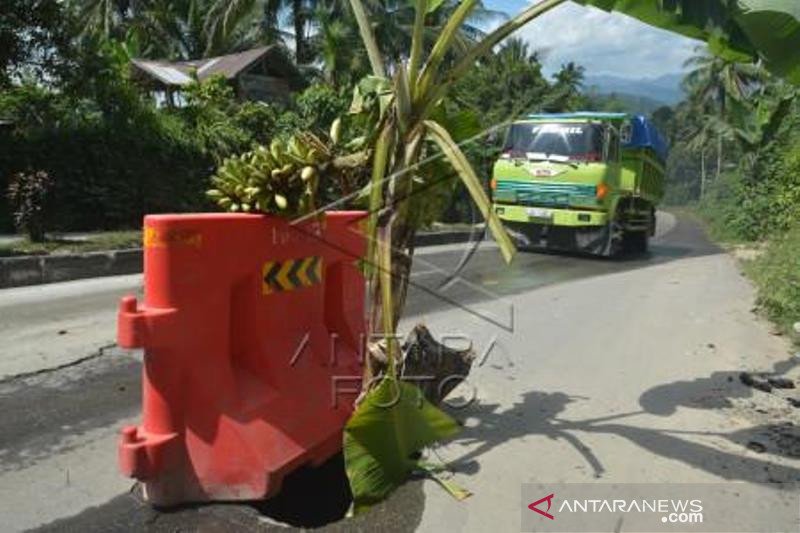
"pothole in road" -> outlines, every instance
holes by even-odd
[[[248,503],[259,513],[273,520],[299,528],[316,528],[340,520],[345,517],[352,501],[352,495],[345,471],[343,455],[339,453],[318,467],[305,466],[285,478],[280,493],[271,499]]]
[[[339,453],[318,467],[304,467],[285,477],[281,493],[269,500],[245,502],[215,502],[181,505],[169,508],[155,508],[143,500],[140,486],[100,506],[87,509],[76,515],[52,522],[39,528],[38,533],[70,533],[76,531],[115,533],[134,531],[147,531],[153,533],[164,533],[210,531],[233,531],[251,533],[279,533],[295,528],[309,529],[332,525],[344,518],[352,499],[344,468],[343,455]]]
[[[306,529],[326,526],[344,518],[352,501],[352,495],[346,475],[343,456],[340,452],[318,467],[304,466],[285,477],[280,492],[272,498],[266,500],[189,504],[168,508],[150,509],[154,519],[149,523],[159,525],[154,531],[172,531],[172,525],[194,524],[199,527],[221,522],[239,527],[245,531],[269,531],[286,529],[290,527]],[[149,507],[140,497],[141,506]]]
[[[378,504],[369,512],[345,519],[352,497],[345,473],[343,455],[339,453],[320,466],[302,468],[285,478],[281,492],[273,499],[260,501],[216,502],[182,505],[166,509],[153,507],[142,498],[140,486],[101,505],[83,510],[78,514],[51,522],[34,530],[38,533],[72,533],[76,531],[91,533],[127,533],[131,531],[146,531],[150,533],[170,533],[224,531],[234,531],[244,533],[282,533],[296,529],[303,530],[321,528],[330,533],[349,533],[353,531],[414,531],[420,524],[425,506],[424,479],[414,478],[403,484],[384,502]]]

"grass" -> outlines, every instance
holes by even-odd
[[[695,203],[676,206],[668,206],[667,209],[671,212],[690,217],[701,225],[707,234],[711,239],[725,247],[729,247],[737,245],[746,245],[751,244],[755,241],[744,237],[726,221],[721,209],[712,205]]]
[[[794,323],[800,322],[800,225],[769,241],[763,253],[745,265],[745,270],[758,289],[758,305],[765,315],[779,327],[784,333],[791,334]]]
[[[121,249],[142,247],[142,232],[134,229],[129,231],[118,231],[93,233],[78,237],[51,236],[43,243],[32,242],[26,238],[21,240],[8,243],[4,242],[0,243],[0,257],[31,255],[62,254]]]

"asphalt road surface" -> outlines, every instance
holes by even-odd
[[[759,488],[762,505],[799,507],[796,493],[775,490],[774,483],[800,480],[800,439],[794,429],[800,411],[789,404],[795,390],[760,392],[738,382],[742,369],[798,378],[797,359],[789,343],[751,313],[755,296],[731,257],[709,242],[698,225],[687,217],[659,214],[659,231],[649,255],[613,261],[566,255],[523,253],[507,268],[492,243],[435,247],[418,250],[404,328],[423,320],[435,334],[463,344],[471,340],[480,355],[468,382],[454,392],[452,414],[465,424],[461,435],[429,452],[432,459],[449,463],[453,480],[474,494],[458,503],[431,480],[413,479],[366,515],[342,520],[349,503],[340,456],[317,469],[303,469],[288,479],[279,498],[265,502],[205,505],[158,511],[143,502],[137,486],[116,472],[116,437],[120,427],[137,419],[140,399],[140,362],[135,353],[125,353],[113,347],[116,302],[123,293],[140,292],[140,275],[0,290],[0,531],[60,531],[285,531],[290,525],[338,531],[520,531],[522,483],[744,483]],[[730,510],[741,515],[740,524],[755,531],[771,531],[744,504]]]

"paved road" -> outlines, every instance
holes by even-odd
[[[41,528],[45,531],[159,531],[286,530],[279,522],[338,531],[519,531],[521,483],[530,482],[742,482],[763,488],[763,498],[773,506],[798,503],[769,488],[768,481],[798,480],[800,441],[785,421],[800,422],[785,398],[793,391],[769,394],[746,388],[735,379],[741,369],[781,373],[796,378],[798,371],[788,344],[752,315],[753,293],[731,259],[707,241],[694,222],[666,214],[659,217],[660,233],[649,256],[612,261],[549,254],[523,254],[507,269],[490,243],[477,248],[457,280],[448,278],[469,251],[463,245],[423,249],[417,258],[405,327],[423,319],[435,333],[472,339],[483,357],[455,398],[477,397],[467,408],[452,411],[466,426],[461,436],[434,451],[436,458],[452,463],[455,480],[475,493],[467,502],[455,503],[432,481],[412,480],[365,517],[336,522],[348,505],[340,457],[318,469],[301,471],[287,482],[281,498],[261,504],[188,507],[161,514],[145,506],[130,482],[115,471],[115,431],[138,414],[140,362],[113,348],[114,306],[119,295],[140,289],[137,276],[0,291],[0,523],[9,531]],[[746,447],[753,440],[762,444],[761,454]]]

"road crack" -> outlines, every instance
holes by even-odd
[[[22,380],[47,374],[70,368],[101,357],[109,350],[114,348],[118,345],[112,343],[99,348],[97,352],[88,355],[56,366],[43,368],[38,370],[19,373],[7,376],[0,380],[0,386],[9,384],[15,381]]]

